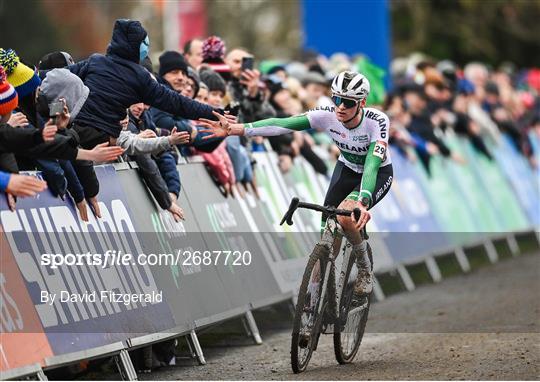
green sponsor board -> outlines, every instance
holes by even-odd
[[[286,183],[292,195],[299,197],[301,201],[323,205],[326,190],[323,190],[317,179],[315,171],[304,158],[296,158],[294,164],[289,172],[283,175]],[[297,213],[301,215],[302,219],[306,222],[308,231],[313,233],[313,243],[318,241],[321,223],[321,214],[310,210],[300,209]]]
[[[493,202],[487,194],[483,183],[474,170],[470,163],[464,164],[459,164],[449,160],[448,165],[449,172],[448,174],[456,186],[459,187],[460,194],[466,201],[467,207],[473,216],[479,232],[499,232],[505,229],[501,221],[497,217],[496,210],[493,206]],[[448,137],[445,141],[451,150],[457,152],[464,157],[468,157],[465,147],[459,141],[457,137]],[[472,153],[472,157],[468,158],[468,161],[476,161],[480,154]]]
[[[283,232],[282,239],[279,244],[279,254],[284,260],[304,257],[308,255],[313,247],[314,243],[310,236],[310,230],[301,215],[295,214],[293,226],[284,225],[280,227],[279,222],[287,210],[292,197],[291,192],[286,185],[278,167],[277,156],[272,153],[255,153],[254,157],[257,161],[256,172],[256,176],[262,203],[259,203],[265,211],[264,215],[269,217],[269,222],[272,226],[275,232]]]
[[[458,138],[457,142],[461,148],[461,152],[465,154],[469,165],[473,170],[483,187],[481,192],[485,192],[485,196],[489,201],[496,214],[496,220],[500,222],[499,230],[507,232],[527,229],[529,224],[527,218],[522,209],[510,185],[505,178],[496,161],[491,161],[483,155],[479,155],[468,141]]]
[[[479,232],[473,216],[470,212],[465,199],[460,195],[459,187],[448,177],[449,167],[448,161],[440,156],[433,156],[430,161],[431,175],[427,173],[425,169],[418,159],[415,162],[415,166],[424,185],[424,189],[428,195],[433,212],[443,231],[448,233],[452,243],[459,245],[467,244],[468,235],[460,235],[460,233],[471,232]]]

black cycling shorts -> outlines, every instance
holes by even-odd
[[[324,204],[326,206],[338,207],[340,203],[348,197],[350,193],[354,191],[359,192],[362,179],[362,175],[350,169],[342,161],[337,161],[325,199]],[[371,208],[387,194],[390,188],[393,178],[393,171],[392,164],[387,165],[379,168],[376,181]]]

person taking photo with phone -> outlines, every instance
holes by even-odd
[[[238,116],[238,120],[243,123],[276,116],[273,108],[265,98],[264,92],[260,88],[260,72],[254,68],[254,57],[244,49],[237,48],[230,51],[225,58],[225,62],[230,68],[230,80],[228,84],[228,93],[230,94],[232,103],[240,105]]]

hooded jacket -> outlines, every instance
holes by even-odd
[[[90,126],[100,130],[116,139],[120,134],[121,128],[119,121],[125,118],[126,110],[130,105],[141,102],[154,106],[162,110],[191,119],[205,118],[216,119],[212,113],[213,108],[183,96],[158,83],[143,66],[139,65],[139,51],[141,42],[146,38],[147,33],[138,21],[120,19],[115,22],[111,41],[108,47],[106,55],[94,54],[86,60],[67,67],[71,72],[79,76],[90,90],[89,97],[76,118],[75,123],[84,126]]]
[[[84,85],[81,79],[66,69],[54,69],[48,72],[40,87],[40,93],[44,95],[49,105],[54,102],[57,102],[60,98],[64,98],[70,114],[70,122],[73,122],[86,101],[88,97],[89,91],[88,87]]]

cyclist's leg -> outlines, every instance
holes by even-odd
[[[354,224],[350,218],[346,217],[342,217],[340,223],[346,232],[347,238],[352,243],[352,255],[356,258],[358,269],[358,274],[355,286],[355,295],[359,296],[371,293],[373,286],[373,280],[372,265],[369,256],[367,243],[361,239],[360,233],[355,231]],[[377,204],[388,192],[393,179],[393,170],[391,164],[379,169],[375,187],[373,194],[375,195],[373,205]],[[357,198],[359,190],[359,186],[340,204],[340,208],[347,209],[353,209],[358,206]]]

